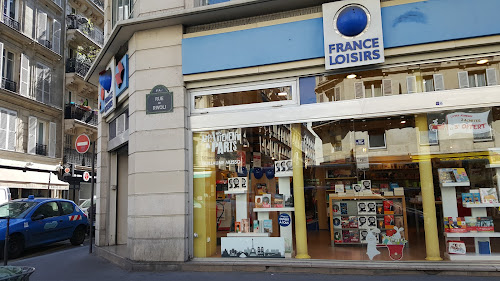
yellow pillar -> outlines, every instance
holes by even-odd
[[[303,172],[302,142],[301,124],[291,124],[292,150],[293,174],[293,190],[295,214],[295,225],[296,247],[297,253],[295,258],[302,259],[309,259],[307,241],[307,230],[305,210],[304,185]]]
[[[430,155],[430,149],[429,145],[423,145],[419,144],[419,152],[420,156],[419,167],[421,187],[423,210],[425,235],[426,251],[427,256],[425,260],[436,261],[442,260],[440,255],[438,231],[437,225],[433,178],[432,171],[432,165]],[[416,121],[417,133],[421,136],[427,134],[428,126],[427,118],[426,114],[420,114],[416,116]]]
[[[193,231],[198,235],[194,239],[194,257],[210,257],[216,253],[217,245],[216,210],[216,170],[214,165],[207,165],[206,163],[214,159],[214,154],[201,140],[201,133],[193,133],[194,161],[193,198],[194,202],[193,211]]]

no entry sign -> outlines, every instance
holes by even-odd
[[[86,134],[82,134],[78,136],[76,140],[75,145],[77,152],[82,154],[87,152],[90,146],[90,141],[89,137]]]
[[[89,181],[90,177],[90,176],[89,172],[85,171],[83,174],[83,179],[85,182]]]

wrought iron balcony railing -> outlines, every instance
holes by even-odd
[[[97,6],[103,10],[104,10],[104,2],[100,0],[93,0],[91,1],[97,5]]]
[[[5,14],[3,16],[3,20],[4,24],[5,24],[10,27],[18,31],[20,31],[20,23],[12,18]]]
[[[39,155],[47,156],[47,145],[36,143],[36,154]]]
[[[67,18],[67,25],[68,29],[77,29],[79,30],[97,44],[97,45],[102,46],[104,42],[104,36],[103,32],[96,28],[91,26],[89,23],[81,23],[86,21],[86,19],[82,18],[77,17],[79,16],[73,15],[68,15]]]
[[[7,90],[14,92],[17,92],[17,86],[16,82],[13,81],[6,78],[1,78],[1,82],[0,87]]]
[[[82,107],[72,103],[65,106],[65,119],[72,119],[79,120],[88,124],[95,126],[97,126],[98,122],[98,116],[96,111],[90,110],[84,107]]]
[[[39,40],[39,43],[46,47],[46,48],[51,49],[52,49],[52,45],[51,41],[47,40]]]
[[[66,62],[66,73],[74,73],[78,74],[83,77],[86,75],[90,68],[90,65],[87,64],[74,58],[68,58]]]
[[[63,162],[81,166],[91,167],[92,161],[92,154],[89,152],[82,154],[79,153],[73,148],[64,147],[64,153]],[[97,163],[97,156],[96,154],[94,161],[95,159],[95,163]]]

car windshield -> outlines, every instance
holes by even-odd
[[[86,208],[90,207],[91,200],[89,199],[85,200],[80,206],[82,208]]]
[[[20,218],[24,217],[24,216],[27,212],[29,210],[38,204],[39,203],[33,202],[9,202],[1,205],[0,206],[0,217]]]

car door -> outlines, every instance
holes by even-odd
[[[61,230],[63,238],[64,239],[68,239],[72,236],[74,228],[78,225],[82,218],[80,217],[83,216],[75,212],[75,205],[70,202],[62,201],[58,201],[61,211]]]
[[[62,218],[60,214],[59,206],[56,201],[46,202],[47,203],[40,204],[31,217],[30,228],[31,245],[45,244],[55,242],[64,239],[63,234],[61,230],[62,226]]]

